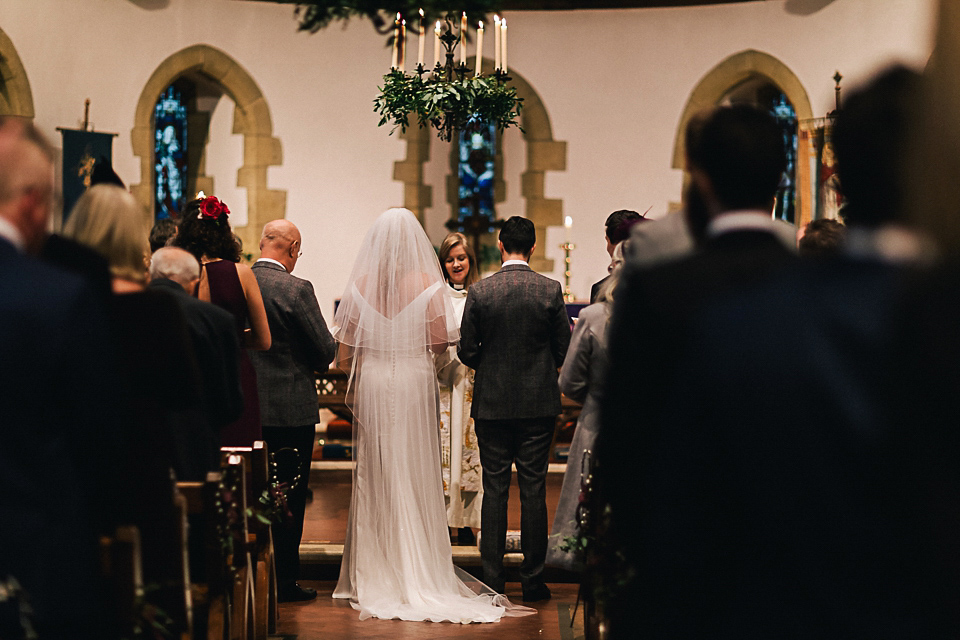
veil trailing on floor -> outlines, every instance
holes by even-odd
[[[453,566],[441,480],[438,432],[438,391],[431,350],[439,352],[460,338],[454,313],[446,292],[435,251],[415,216],[406,209],[389,209],[376,220],[364,240],[334,321],[334,334],[350,361],[349,401],[354,414],[354,457],[356,461],[341,574],[333,597],[348,599],[364,618],[468,622],[494,622],[504,615],[518,615],[533,611],[513,604]]]

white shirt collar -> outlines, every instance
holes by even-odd
[[[281,266],[286,272],[286,267],[281,263],[278,261],[274,259],[263,257],[262,257],[257,260],[257,262],[263,262],[272,263]]]
[[[528,266],[528,263],[526,261],[517,259],[512,259],[506,261],[502,263],[501,268],[510,265],[521,265]]]
[[[25,242],[23,236],[15,226],[11,222],[0,216],[0,236],[6,239],[13,244],[18,251],[23,252],[25,249]]]
[[[707,225],[707,235],[712,238],[726,233],[738,231],[759,231],[776,234],[777,230],[777,222],[772,218],[770,213],[762,210],[736,210],[723,213],[715,217]]]

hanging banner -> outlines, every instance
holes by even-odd
[[[112,141],[117,134],[68,129],[60,129],[63,139],[62,191],[63,197],[63,222],[65,223],[75,203],[89,186],[95,163],[102,162],[108,166],[112,166]]]

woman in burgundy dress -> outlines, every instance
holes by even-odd
[[[261,295],[256,279],[249,267],[240,263],[241,248],[228,223],[229,208],[215,197],[204,197],[201,191],[200,197],[187,204],[172,244],[191,252],[202,264],[200,281],[195,295],[225,309],[234,315],[241,344],[248,349],[261,350],[270,349],[271,338]],[[261,437],[260,411],[255,371],[245,350],[241,350],[241,380],[244,399],[244,412],[237,421],[223,428],[221,435],[221,446],[249,446]]]

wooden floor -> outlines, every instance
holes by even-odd
[[[370,619],[360,622],[358,613],[345,602],[331,597],[339,564],[337,551],[344,542],[352,473],[349,469],[313,469],[310,484],[314,497],[307,507],[302,549],[303,575],[310,579],[301,580],[302,585],[317,588],[319,595],[316,601],[282,604],[277,638],[288,640],[342,640],[355,638],[403,640],[409,638],[457,638],[463,640],[475,638],[558,640],[573,640],[583,638],[582,611],[578,610],[573,627],[570,623],[579,585],[567,579],[549,584],[554,596],[551,600],[531,605],[538,613],[524,617],[506,618],[495,624],[458,625],[447,623],[388,621]],[[547,498],[549,520],[551,524],[562,481],[562,473],[548,473]],[[509,505],[508,525],[509,529],[519,529],[520,517],[518,491],[515,478]],[[475,569],[479,559],[475,548],[454,548],[458,564]],[[519,582],[507,582],[507,595],[513,602],[522,603]]]
[[[345,601],[331,599],[335,581],[307,581],[300,584],[316,588],[319,594],[317,600],[304,603],[281,603],[277,638],[288,640],[344,640],[356,638],[402,640],[411,639],[456,638],[460,640],[480,639],[515,640],[574,640],[583,638],[582,609],[578,609],[574,626],[569,625],[578,587],[574,584],[550,584],[554,596],[551,600],[530,605],[537,613],[525,617],[503,618],[499,623],[462,625],[447,623],[413,622],[371,619],[360,621],[358,613]],[[520,602],[519,584],[508,584],[507,594],[513,602]]]

